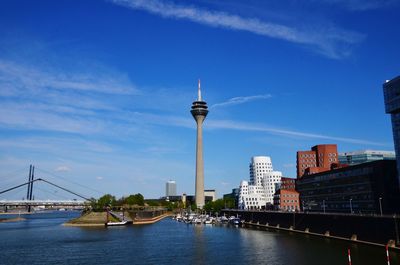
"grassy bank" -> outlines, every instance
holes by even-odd
[[[89,212],[77,218],[71,220],[63,224],[66,226],[104,226],[107,221],[107,212]],[[119,221],[117,220],[111,216],[109,216],[109,221]]]

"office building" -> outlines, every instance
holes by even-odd
[[[379,160],[394,160],[396,159],[395,152],[393,151],[387,151],[367,150],[361,150],[363,151],[359,151],[349,152],[339,153],[339,160],[340,164],[354,165]]]
[[[324,144],[320,145],[313,146],[310,151],[298,151],[296,160],[297,170],[297,177],[300,178],[304,176],[329,170],[331,169],[332,164],[339,164],[338,157],[337,146],[334,144]]]
[[[216,190],[214,189],[210,189],[208,190],[204,190],[204,196],[207,197],[211,197],[211,201],[215,201],[217,198]]]
[[[274,196],[274,210],[285,211],[299,211],[300,209],[300,204],[299,193],[294,190],[290,190],[280,189],[278,190],[277,190]]]
[[[299,211],[300,209],[300,205],[299,194],[296,190],[296,179],[292,178],[285,177],[281,177],[281,181],[277,186],[276,191],[274,195],[274,210],[285,211]]]
[[[390,114],[391,116],[392,129],[393,133],[394,143],[397,163],[397,167],[398,177],[400,172],[400,76],[399,76],[391,80],[386,81],[383,85],[384,95],[385,109],[386,113]]]
[[[169,181],[167,181],[166,186],[166,197],[175,196],[177,195],[176,182],[171,180]]]
[[[274,171],[273,168],[271,158],[267,156],[257,156],[252,157],[251,162],[249,166],[250,176],[250,182],[244,180],[240,183],[239,192],[239,198],[238,205],[240,209],[265,209],[268,203],[271,207],[273,203],[273,199],[277,184],[281,182],[282,173],[279,171]]]
[[[392,160],[379,160],[377,161],[369,162],[343,168],[336,169],[302,177],[296,181],[296,188],[299,193],[302,206],[304,211],[355,213],[380,214],[382,209],[383,214],[388,214],[399,213],[399,206],[400,194],[396,170],[396,161]]]
[[[279,186],[279,189],[288,190],[295,190],[296,188],[296,179],[293,178],[283,177],[281,178],[281,182]]]

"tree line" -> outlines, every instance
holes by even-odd
[[[130,208],[150,206],[153,207],[163,207],[171,211],[185,209],[190,209],[195,212],[198,208],[194,202],[192,204],[186,205],[181,201],[171,202],[160,199],[144,199],[143,195],[139,193],[133,194],[126,197],[122,197],[118,199],[114,196],[110,194],[106,194],[96,200],[97,199],[92,198],[91,202],[91,206],[92,210],[97,211],[102,211],[108,208],[108,207],[113,208]],[[228,208],[235,208],[235,203],[233,198],[225,198],[212,201],[208,202],[204,205],[203,210],[207,212],[213,212],[211,213],[219,212],[223,209]]]

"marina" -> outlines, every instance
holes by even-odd
[[[229,218],[224,215],[219,217],[217,216],[213,216],[206,214],[184,213],[186,214],[178,214],[172,217],[172,219],[181,222],[188,224],[195,224],[200,225],[198,224],[213,225],[224,225],[228,224],[238,226],[242,224],[242,221],[236,216],[230,216]]]

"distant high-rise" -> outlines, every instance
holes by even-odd
[[[201,94],[200,83],[200,79],[198,82],[198,99],[193,102],[191,109],[191,113],[196,122],[197,126],[197,133],[196,156],[196,166],[195,189],[195,200],[197,207],[201,209],[205,205],[204,188],[204,171],[203,154],[202,131],[202,125],[208,113],[208,108],[206,102],[202,100]]]
[[[392,128],[393,134],[394,142],[397,164],[397,171],[399,175],[400,171],[400,76],[399,76],[391,80],[386,81],[383,85],[384,94],[385,108],[386,113],[392,114],[391,115]],[[400,185],[400,179],[398,175],[399,181]]]
[[[177,191],[176,186],[176,182],[171,180],[169,181],[167,181],[166,186],[166,197],[172,196],[176,196],[177,194],[176,189]]]

